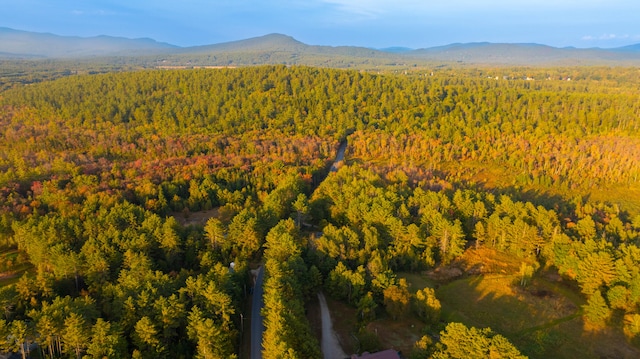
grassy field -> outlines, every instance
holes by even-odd
[[[385,314],[383,308],[378,308],[378,318],[366,326],[366,331],[378,339],[380,349],[396,349],[408,356],[415,342],[426,333],[434,334],[449,322],[459,322],[480,328],[490,327],[493,331],[505,336],[529,358],[640,358],[640,349],[628,343],[621,330],[621,318],[615,318],[607,329],[593,330],[582,319],[582,307],[586,301],[574,282],[564,279],[553,270],[541,270],[526,287],[521,287],[518,272],[522,260],[484,247],[478,250],[470,249],[452,265],[460,269],[456,271],[444,269],[420,273],[398,273],[398,277],[407,279],[411,294],[424,287],[436,288],[436,294],[442,305],[442,320],[440,328],[430,328],[412,315],[395,321]],[[346,351],[357,350],[355,309],[339,301],[329,300],[334,326],[340,337]],[[455,277],[447,277],[446,273],[458,273]]]
[[[574,283],[563,279],[552,271],[541,271],[526,288],[519,285],[519,277],[517,268],[518,260],[505,255],[487,250],[475,251],[469,250],[458,265],[466,266],[466,270],[478,266],[478,261],[483,260],[482,274],[462,277],[437,286],[436,294],[442,304],[442,319],[447,322],[461,322],[467,325],[483,328],[488,327],[510,339],[522,352],[532,358],[640,358],[640,350],[628,344],[618,325],[614,325],[601,331],[594,331],[587,327],[582,319],[582,307],[585,303],[585,299],[577,290]],[[420,276],[411,275],[405,277],[413,284],[422,285],[429,282],[420,282]]]
[[[27,262],[25,263],[18,263],[18,250],[8,250],[0,253],[0,261],[5,264],[3,269],[5,270],[0,273],[0,287],[3,286],[12,284],[17,282],[24,273],[33,269],[33,265]],[[13,264],[6,265],[10,262]]]
[[[540,333],[528,333],[529,328],[545,328],[550,323],[560,322],[566,318],[575,318],[575,314],[579,311],[579,307],[565,297],[539,286],[537,282],[524,289],[513,284],[518,278],[512,275],[481,275],[458,280],[441,287],[437,291],[437,295],[443,305],[442,318],[448,322],[461,322],[469,326],[488,327],[504,335],[514,342],[518,347],[529,355],[533,354],[528,348],[532,346],[538,346],[537,339],[550,340],[556,340],[545,336],[538,338]]]

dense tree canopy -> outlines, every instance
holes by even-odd
[[[432,288],[411,288],[397,272],[425,270],[452,264],[469,248],[491,248],[523,260],[523,281],[544,265],[576,283],[586,300],[582,310],[587,322],[602,327],[618,312],[628,338],[637,341],[640,306],[640,160],[640,131],[637,69],[438,69],[394,75],[301,67],[268,66],[235,69],[144,71],[71,76],[0,92],[0,240],[2,269],[20,269],[14,283],[0,288],[5,317],[0,323],[3,350],[24,351],[23,342],[37,342],[42,357],[178,357],[229,358],[239,355],[246,285],[251,285],[248,270],[262,264],[266,270],[264,357],[321,357],[305,315],[305,303],[320,288],[357,309],[361,325],[383,314],[400,319],[414,313],[428,325],[438,326],[441,305]],[[436,345],[424,343],[425,353],[439,357],[517,357],[522,354],[497,332],[449,324]],[[327,173],[340,143],[347,140],[347,160],[337,172]],[[589,199],[589,195],[611,198],[609,203]]]

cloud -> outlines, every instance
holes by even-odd
[[[375,19],[392,15],[401,16],[434,16],[438,17],[465,14],[491,13],[510,14],[543,10],[547,11],[558,11],[573,8],[579,4],[583,8],[593,7],[599,4],[604,0],[565,0],[561,2],[554,0],[520,0],[516,2],[505,0],[487,0],[483,1],[471,0],[451,0],[441,1],[419,0],[314,0],[329,5],[342,14],[360,19],[364,18]],[[608,0],[615,2],[620,0]]]
[[[384,12],[377,3],[380,1],[352,0],[322,0],[322,2],[333,6],[339,11],[350,15],[354,15],[363,18],[373,19],[377,18]]]
[[[620,40],[625,40],[629,39],[638,40],[640,39],[640,35],[636,35],[622,34],[621,35],[610,33],[605,33],[603,34],[598,36],[588,35],[583,36],[581,39],[587,41],[597,41]]]
[[[118,15],[118,13],[117,12],[99,9],[87,11],[75,9],[71,11],[71,14],[75,16],[109,16]]]

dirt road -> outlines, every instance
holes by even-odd
[[[322,292],[318,292],[318,297],[321,309],[322,333],[322,339],[321,348],[323,353],[324,359],[336,359],[349,358],[344,352],[333,329],[332,321],[330,315],[325,296]]]

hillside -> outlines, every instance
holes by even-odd
[[[88,38],[61,36],[0,28],[0,57],[10,57],[62,59],[118,56],[113,61],[144,65],[148,67],[163,66],[236,66],[266,64],[305,65],[342,68],[351,67],[377,68],[392,67],[401,67],[405,68],[437,64],[478,65],[563,65],[640,65],[640,45],[634,45],[613,49],[593,49],[559,48],[536,44],[516,44],[482,43],[457,44],[414,50],[398,47],[379,50],[353,46],[324,46],[308,45],[282,34],[272,34],[243,40],[193,47],[180,47],[154,41],[150,39],[130,39],[102,36]]]
[[[22,31],[5,28],[0,28],[0,53],[10,54],[14,57],[68,58],[76,58],[102,56],[128,56],[145,55],[160,52],[165,52],[175,48],[175,46],[149,39],[132,39],[106,36],[86,37],[61,36],[47,33],[39,33]]]
[[[640,62],[640,48],[636,45],[618,49],[604,49],[594,48],[590,49],[560,48],[537,44],[511,44],[489,43],[471,43],[467,44],[455,44],[412,51],[406,54],[414,57],[436,61],[486,65],[492,64],[505,65],[561,65],[566,66],[608,64],[630,64]]]
[[[192,53],[227,52],[262,51],[285,51],[290,52],[303,51],[309,46],[296,40],[292,37],[281,34],[269,34],[264,36],[223,43],[183,48],[177,52]]]
[[[393,66],[404,63],[408,60],[391,53],[361,47],[349,46],[332,47],[328,46],[313,46],[302,43],[289,36],[278,34],[270,34],[265,36],[219,44],[203,46],[184,48],[170,54],[156,56],[165,64],[181,65],[186,63],[201,66],[212,65],[233,66],[267,64],[307,65],[328,67],[383,66]]]

